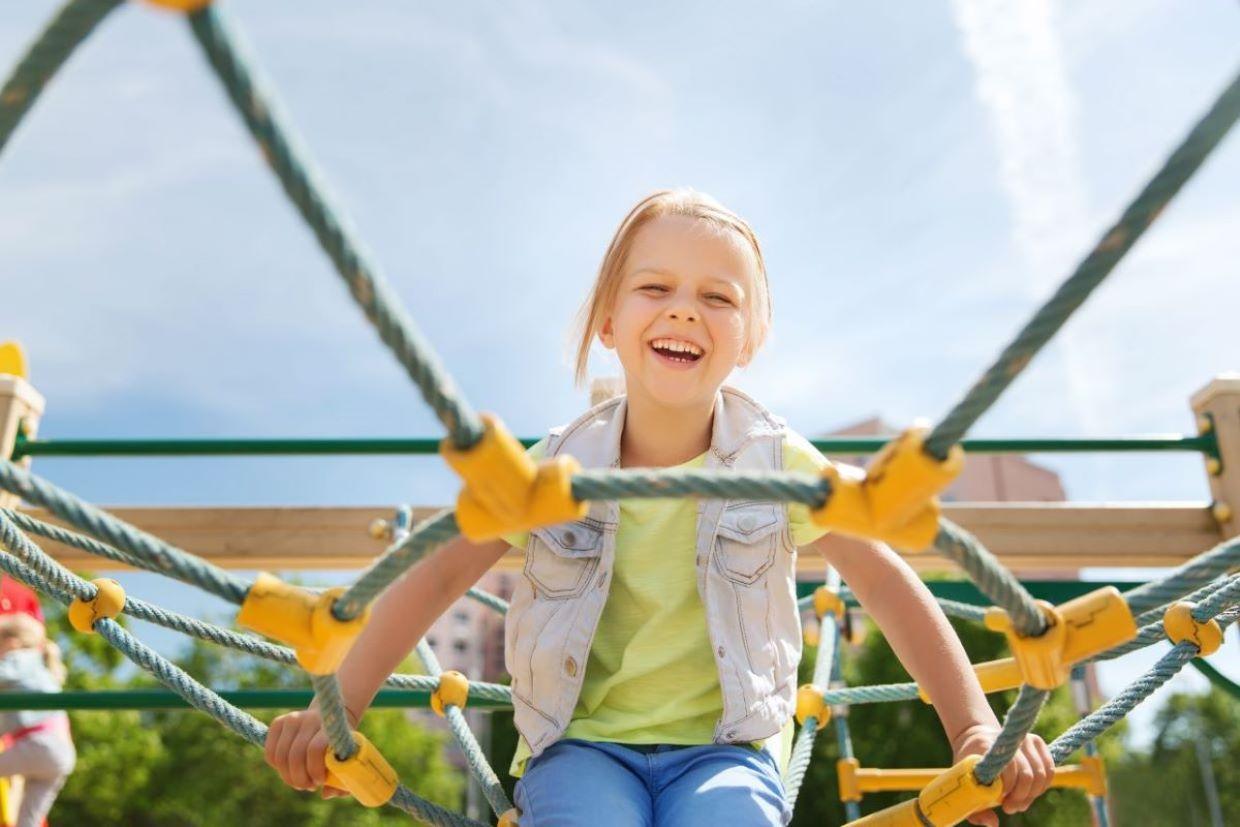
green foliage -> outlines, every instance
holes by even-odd
[[[1207,759],[1215,781],[1223,824],[1240,824],[1240,709],[1236,701],[1217,688],[1207,695],[1174,695],[1158,713],[1155,720],[1156,736],[1148,751],[1127,754],[1112,764],[1110,774],[1113,808],[1117,823],[1207,825],[1211,824],[1202,763]]]
[[[248,824],[330,827],[409,824],[409,817],[391,807],[368,809],[349,799],[321,800],[318,795],[290,790],[266,764],[261,751],[203,714],[190,710],[149,712],[86,711],[70,713],[79,762],[51,812],[52,824],[123,824],[138,827],[219,827]],[[414,792],[448,808],[460,810],[465,778],[443,758],[446,735],[425,731],[398,710],[374,710],[367,714],[362,728]],[[300,670],[191,640],[177,663],[205,685],[221,688],[305,688],[306,680]],[[150,685],[150,678],[123,667],[124,658],[99,637],[71,632],[60,611],[48,617],[49,632],[59,637],[70,672],[67,689],[111,689]],[[258,716],[268,722],[277,712]]]

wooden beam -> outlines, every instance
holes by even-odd
[[[1013,571],[1073,570],[1084,567],[1149,567],[1178,565],[1221,541],[1219,528],[1206,504],[1134,503],[1115,504],[1009,503],[1001,504],[948,504],[945,515],[973,533]],[[345,508],[241,507],[237,508],[112,508],[115,516],[222,567],[237,569],[349,569],[365,567],[386,545],[370,536],[367,528],[374,520],[391,517],[393,508],[378,506]],[[114,564],[44,539],[38,544],[70,568],[100,570],[119,568]],[[952,566],[932,552],[908,556],[918,570],[941,570]],[[803,555],[798,567],[805,572],[820,573],[823,563],[815,555]],[[520,570],[522,553],[514,551],[501,560],[499,569]],[[437,512],[435,508],[415,508],[415,522]],[[36,509],[29,513],[46,521],[48,514]]]

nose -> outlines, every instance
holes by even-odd
[[[695,322],[699,320],[699,314],[690,300],[680,298],[668,306],[667,313],[668,318],[684,322]]]

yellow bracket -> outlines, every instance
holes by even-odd
[[[9,375],[28,380],[28,365],[24,352],[19,343],[15,341],[7,341],[0,344],[0,375]]]
[[[831,715],[830,707],[825,703],[823,691],[812,684],[807,684],[800,687],[797,694],[795,716],[798,723],[804,725],[806,719],[812,716],[816,718],[818,730],[822,729],[830,719]]]
[[[860,801],[864,794],[881,792],[920,791],[926,788],[947,771],[942,769],[889,769],[861,768],[857,759],[840,759],[837,764],[841,801]],[[1068,765],[1055,768],[1051,787],[1080,789],[1095,797],[1105,795],[1106,789],[1105,771],[1100,756],[1084,756],[1080,765]]]
[[[528,456],[520,444],[494,416],[483,414],[484,436],[480,442],[468,450],[456,449],[448,439],[441,444],[441,453],[465,484],[457,499],[456,520],[466,538],[477,541],[497,538],[502,535],[584,518],[588,510],[587,503],[576,501],[571,492],[571,478],[581,469],[576,460],[567,456],[551,458],[537,464]]]
[[[96,588],[96,595],[91,600],[75,599],[70,605],[67,612],[69,621],[75,630],[84,633],[93,633],[95,623],[100,620],[114,618],[123,611],[126,601],[125,591],[116,580],[103,578],[91,581]]]
[[[361,733],[354,731],[353,736],[358,746],[358,751],[348,759],[339,759],[330,748],[324,757],[329,773],[328,784],[346,790],[364,806],[377,807],[387,803],[393,796],[399,783],[396,773],[378,750]]]
[[[986,694],[1018,688],[1024,682],[1019,664],[1014,658],[1005,658],[973,665],[974,672],[983,690]],[[924,689],[919,686],[918,695],[923,702],[930,703],[930,698]]]
[[[1003,799],[1002,780],[997,779],[989,785],[982,785],[972,772],[982,756],[973,755],[967,757],[949,769],[932,775],[935,771],[915,771],[924,774],[918,779],[926,782],[917,798],[886,809],[849,823],[850,827],[924,827],[946,827],[957,824],[971,814],[997,806]],[[858,770],[855,790],[865,791],[862,779],[864,773],[891,773],[896,771],[884,770]],[[883,789],[908,789],[908,787],[888,787]]]
[[[1108,586],[1078,597],[1057,607],[1043,601],[1038,601],[1049,624],[1047,630],[1038,637],[1022,637],[1016,633],[1007,612],[997,608],[988,609],[984,619],[986,628],[1006,634],[1024,682],[1043,690],[1054,689],[1067,680],[1073,665],[1132,639],[1138,632],[1135,621],[1127,603],[1115,587]]]
[[[441,717],[446,717],[446,706],[454,706],[461,709],[465,708],[468,698],[469,684],[468,680],[461,672],[449,670],[441,673],[437,687],[431,695],[430,704],[434,712]]]
[[[248,592],[236,620],[245,627],[279,641],[293,648],[298,662],[306,671],[316,675],[327,675],[335,672],[369,617],[369,607],[358,617],[348,621],[338,620],[332,613],[332,606],[345,590],[342,586],[315,593],[305,588],[288,584],[268,573],[260,573]]]
[[[520,812],[515,808],[511,808],[500,815],[497,823],[497,827],[518,827],[520,815]]]
[[[200,10],[210,4],[213,0],[146,0],[152,5],[165,9],[184,12],[188,13]]]
[[[1176,644],[1186,641],[1193,643],[1199,650],[1199,656],[1207,656],[1218,650],[1223,640],[1223,631],[1215,619],[1202,622],[1196,621],[1191,614],[1196,605],[1184,600],[1170,605],[1164,613],[1164,629],[1169,639]]]
[[[937,496],[959,473],[964,463],[964,452],[960,446],[953,446],[947,458],[940,462],[924,451],[924,444],[929,428],[918,424],[884,446],[871,463],[863,479],[846,478],[835,465],[827,465],[822,472],[830,481],[832,490],[827,502],[811,514],[817,524],[842,533],[885,542],[899,549],[918,551],[929,545],[937,532],[940,511]]]
[[[838,619],[843,617],[846,610],[845,600],[835,591],[826,586],[819,586],[815,591],[813,597],[813,607],[816,615],[820,620],[829,613],[833,615]]]

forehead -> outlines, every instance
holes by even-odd
[[[716,279],[735,283],[747,293],[752,293],[758,280],[758,265],[752,246],[734,230],[697,217],[680,215],[662,215],[649,221],[634,233],[624,268],[625,276],[645,269],[662,270],[683,278]]]

